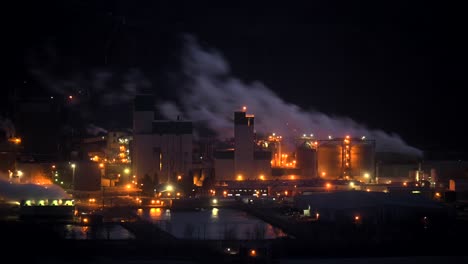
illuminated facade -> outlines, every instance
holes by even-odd
[[[247,115],[244,107],[244,111],[234,112],[234,140],[235,148],[233,149],[219,150],[215,152],[215,158],[214,163],[216,179],[219,181],[230,181],[234,180],[238,181],[251,180],[267,180],[271,178],[271,151],[255,150],[254,115]]]
[[[367,181],[375,177],[375,141],[362,138],[352,138],[349,136],[342,138],[323,140],[319,140],[317,148],[317,167],[319,176],[324,179],[356,179],[358,180]]]
[[[180,121],[157,121],[153,120],[153,98],[150,96],[137,96],[135,101],[134,118],[134,131],[132,145],[132,173],[137,179],[141,179],[147,174],[158,182],[155,183],[175,182],[179,176],[183,177],[188,175],[192,167],[193,130],[192,126],[192,122]]]

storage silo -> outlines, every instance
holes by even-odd
[[[367,174],[371,179],[375,177],[375,141],[369,140],[363,140],[358,139],[352,140],[351,147],[351,153],[350,175],[355,178],[362,178]]]
[[[342,163],[342,144],[340,140],[325,140],[319,142],[317,150],[317,154],[318,172],[319,177],[325,179],[337,179],[341,177],[343,168]]]
[[[305,141],[297,147],[296,158],[296,167],[301,168],[301,176],[304,178],[317,178],[317,152],[315,147],[311,141]]]

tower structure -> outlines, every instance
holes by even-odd
[[[238,111],[234,113],[234,135],[235,141],[234,162],[234,168],[235,178],[239,180],[254,178],[254,143],[254,115],[250,115],[246,114],[246,109],[244,106],[243,111]]]

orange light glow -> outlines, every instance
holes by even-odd
[[[20,139],[22,138],[17,137],[13,137],[15,138],[11,138],[7,140],[15,144],[20,144],[22,140]]]
[[[253,250],[250,250],[249,254],[251,255],[249,256],[255,257],[257,254],[256,250],[252,249]]]
[[[326,186],[327,189],[330,189],[331,188],[331,184],[329,183],[327,183]]]

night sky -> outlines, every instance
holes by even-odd
[[[54,78],[74,82],[92,71],[113,72],[115,76],[131,74],[130,80],[140,82],[143,90],[153,89],[159,98],[176,98],[172,88],[179,83],[180,59],[184,36],[188,35],[196,38],[200,46],[218,51],[230,66],[230,74],[246,82],[260,81],[285,101],[307,110],[319,111],[331,116],[348,117],[370,128],[397,134],[408,144],[425,151],[444,152],[443,158],[468,158],[464,149],[468,147],[464,126],[468,112],[464,91],[466,87],[466,47],[463,9],[459,6],[449,6],[445,2],[435,3],[424,1],[345,1],[341,2],[321,1],[281,2],[277,4],[273,1],[251,4],[234,2],[229,5],[219,1],[209,5],[172,1],[19,1],[2,9],[2,63],[6,72],[2,85],[8,96],[2,96],[2,117],[8,117],[11,113],[7,106],[15,91],[21,98],[57,94],[41,79],[44,74],[53,82]],[[93,124],[104,126],[104,121],[94,114]],[[114,100],[122,94],[118,93],[106,99]],[[117,78],[109,84],[119,86]],[[92,114],[94,107],[87,109]]]

